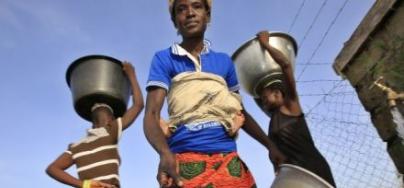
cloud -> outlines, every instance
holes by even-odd
[[[0,47],[3,48],[7,49],[14,48],[16,45],[15,41],[11,39],[12,38],[6,36],[7,34],[2,32],[6,32],[6,29],[18,30],[22,30],[23,29],[23,25],[22,23],[18,18],[17,14],[13,11],[12,10],[9,4],[5,1],[0,1],[0,24],[2,28],[2,30],[0,30]]]
[[[7,3],[7,1],[0,1],[0,22],[3,26],[7,26],[8,25],[15,28],[20,30],[21,29],[23,28],[23,25],[19,19],[15,12],[13,12],[11,7],[10,4]]]
[[[5,184],[7,185],[14,181],[16,181],[19,179],[14,176],[10,174],[11,169],[12,170],[9,166],[6,161],[2,160],[0,160],[0,175],[3,186]]]
[[[11,27],[12,30],[20,33],[25,32],[38,32],[43,34],[47,34],[51,37],[53,36],[57,38],[74,37],[76,40],[89,41],[90,37],[79,27],[79,22],[65,10],[63,4],[55,4],[59,1],[50,1],[46,3],[39,3],[35,1],[25,1],[3,0],[0,3],[0,24]]]

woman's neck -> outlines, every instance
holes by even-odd
[[[204,47],[204,38],[202,37],[196,37],[194,38],[189,38],[183,39],[182,43],[179,45],[182,47],[190,53],[195,57],[198,57],[201,53]]]

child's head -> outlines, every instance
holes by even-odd
[[[272,82],[268,84],[259,92],[260,100],[261,101],[264,108],[266,110],[270,112],[278,108],[284,104],[285,89],[281,81],[277,80],[279,81]]]
[[[114,116],[113,109],[108,105],[104,103],[95,103],[91,109],[91,115],[92,121],[94,125],[102,125],[106,124],[110,122],[115,118]]]

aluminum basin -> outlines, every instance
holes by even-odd
[[[248,41],[241,46],[232,56],[233,61],[235,64],[237,76],[242,88],[248,93],[255,98],[259,98],[257,90],[264,85],[276,79],[280,80],[282,77],[282,71],[280,67],[272,58],[269,54],[260,44],[257,38],[255,38]],[[275,33],[270,33],[269,42],[272,46],[281,51],[286,57],[292,65],[294,70],[295,59],[297,52],[297,45],[294,39],[289,35],[285,33],[277,32],[273,32]]]
[[[284,164],[280,166],[280,168],[279,172],[270,188],[332,188],[334,187],[327,182],[317,175],[305,169],[295,165],[288,164]]]
[[[130,93],[130,88],[129,81],[124,73],[122,69],[122,63],[118,60],[111,57],[100,55],[90,55],[78,59],[71,64],[68,69],[66,75],[66,80],[71,92],[74,104],[75,111],[83,118],[91,122],[91,108],[94,103],[105,103],[109,105],[113,108],[115,117],[120,117],[125,113]]]

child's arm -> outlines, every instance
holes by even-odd
[[[133,122],[142,110],[143,110],[144,106],[143,96],[137,80],[135,71],[133,67],[130,63],[124,61],[123,66],[123,70],[129,79],[132,91],[132,105],[125,113],[122,118],[122,128],[123,130],[129,127]]]
[[[242,111],[245,117],[245,121],[243,126],[242,127],[243,130],[249,135],[264,146],[265,147],[266,147],[269,152],[269,156],[271,161],[273,164],[275,171],[278,171],[279,167],[279,165],[284,163],[287,160],[285,155],[281,152],[272,140],[266,135],[262,129],[254,119],[247,111],[243,110]]]
[[[69,167],[73,165],[73,161],[70,154],[66,153],[64,153],[61,155],[53,162],[47,167],[46,172],[47,174],[56,180],[62,183],[75,187],[82,187],[83,182],[64,171],[69,168]]]
[[[276,63],[278,63],[282,70],[285,76],[285,84],[287,88],[287,95],[293,100],[297,100],[298,96],[296,88],[296,84],[291,64],[287,58],[286,58],[282,52],[275,48],[270,45],[269,42],[270,33],[266,31],[262,31],[257,34],[260,43],[269,53]]]
[[[72,176],[65,171],[67,169],[73,165],[74,163],[72,159],[71,154],[65,153],[61,154],[56,160],[49,165],[46,170],[46,173],[54,179],[64,184],[79,188],[87,188],[84,184],[85,181],[82,181]],[[88,188],[98,187],[96,188],[115,188],[115,186],[109,184],[94,180],[87,180],[89,184],[88,185],[87,184]]]

